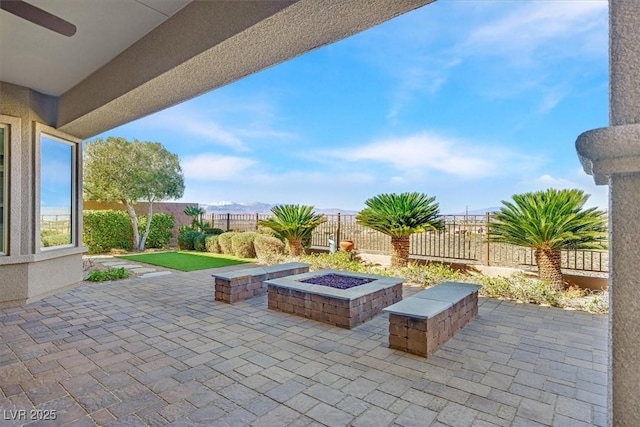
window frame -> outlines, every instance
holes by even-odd
[[[2,220],[1,225],[2,234],[0,238],[2,245],[0,248],[0,256],[5,256],[9,253],[8,249],[9,241],[8,231],[9,231],[8,223],[9,217],[8,213],[9,189],[9,158],[10,126],[8,123],[0,122],[0,127],[2,130],[2,141],[0,141],[0,145],[2,145],[2,160],[0,164],[2,176],[2,197],[1,202],[2,214],[0,219]]]
[[[81,181],[81,158],[80,151],[82,147],[82,141],[65,134],[51,127],[37,123],[36,122],[34,135],[35,163],[35,175],[36,179],[35,194],[35,219],[34,248],[36,253],[46,252],[77,247],[81,246],[80,237],[80,232],[82,224],[81,217],[82,202],[80,197]],[[71,213],[70,236],[71,243],[62,245],[43,247],[41,237],[41,226],[42,162],[41,158],[42,152],[42,138],[44,137],[66,145],[71,148]]]

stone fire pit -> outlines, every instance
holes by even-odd
[[[301,316],[326,323],[349,329],[370,319],[379,313],[386,307],[402,300],[402,279],[327,269],[265,281],[268,288],[268,308]],[[354,278],[361,282],[368,281],[362,284],[350,283],[349,278]],[[307,280],[326,284],[306,283]],[[331,286],[348,287],[348,289],[341,289]]]

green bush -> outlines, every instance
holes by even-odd
[[[195,239],[204,234],[196,230],[190,229],[185,229],[179,234],[178,239],[178,245],[180,249],[187,250],[195,250]]]
[[[233,253],[236,257],[243,258],[256,258],[256,253],[254,245],[254,241],[258,234],[254,232],[245,232],[243,233],[238,233],[231,238],[232,248]]]
[[[224,230],[219,228],[210,228],[207,230],[207,234],[210,235],[216,235],[216,236],[221,234],[224,233]]]
[[[254,240],[254,246],[257,258],[261,261],[265,262],[274,255],[283,255],[285,248],[285,243],[279,239],[273,236],[262,234],[258,234]]]
[[[203,252],[206,250],[205,243],[206,235],[203,233],[198,234],[194,239],[194,250],[198,251]]]
[[[210,235],[205,238],[205,247],[207,252],[214,253],[221,253],[221,249],[218,240],[219,235]]]
[[[61,233],[55,230],[41,230],[41,245],[44,247],[67,245],[71,244],[71,233]]]
[[[173,215],[169,214],[158,213],[153,215],[153,217],[150,230],[149,235],[146,241],[146,248],[165,248],[167,247],[172,236],[171,230],[172,230],[175,224],[175,219]],[[139,229],[141,233],[144,233],[146,226],[147,216],[139,216]]]
[[[133,241],[133,234],[130,217],[126,212],[113,210],[102,210],[98,211],[84,211],[83,216],[83,244],[88,247],[90,253],[102,253],[110,251],[112,249],[120,249],[131,250]]]
[[[118,268],[109,268],[106,270],[94,270],[89,273],[87,280],[89,281],[98,282],[115,280],[128,278],[130,274],[125,268],[122,267]]]
[[[233,236],[241,232],[225,232],[220,234],[218,238],[218,242],[220,246],[222,254],[229,255],[234,255],[232,247],[232,240]]]

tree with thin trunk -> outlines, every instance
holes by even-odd
[[[558,289],[564,287],[561,266],[561,251],[569,249],[606,249],[607,222],[605,213],[595,208],[583,209],[589,197],[583,191],[576,189],[549,190],[513,195],[511,201],[502,201],[504,206],[494,214],[489,227],[489,241],[505,243],[533,248],[540,279],[549,281]]]
[[[118,137],[109,137],[105,140],[100,138],[86,144],[84,155],[83,191],[85,199],[91,200],[123,203],[131,219],[134,236],[134,249],[144,250],[153,217],[153,202],[180,198],[184,192],[184,179],[178,156],[166,150],[162,144],[155,142],[128,141]],[[139,228],[139,220],[134,207],[137,202],[148,202],[148,213],[145,229],[142,234]]]
[[[328,219],[323,215],[314,213],[314,206],[285,204],[274,206],[271,210],[273,215],[267,219],[258,221],[258,224],[271,229],[280,237],[286,240],[288,244],[291,256],[299,256],[303,250],[304,242],[310,240],[313,230]]]
[[[366,207],[356,215],[356,223],[378,231],[391,237],[392,253],[391,262],[392,266],[400,267],[408,265],[410,245],[410,236],[415,233],[431,230],[439,230],[444,226],[439,214],[439,205],[435,201],[435,197],[430,197],[423,193],[413,192],[406,192],[399,194],[381,194],[369,199],[365,203]]]

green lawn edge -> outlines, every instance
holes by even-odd
[[[187,251],[166,251],[160,252],[120,255],[115,257],[118,258],[182,271],[186,272],[206,269],[217,268],[254,262],[256,260],[244,259],[232,256],[217,254]]]

